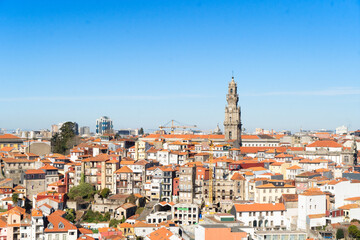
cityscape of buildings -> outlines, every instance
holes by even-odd
[[[358,162],[360,155],[360,130],[351,131],[345,126],[339,126],[334,130],[300,131],[295,133],[285,130],[280,132],[258,128],[252,134],[244,131],[239,100],[237,85],[233,76],[229,83],[226,99],[223,133],[219,127],[211,133],[199,130],[195,132],[189,131],[193,126],[176,126],[173,119],[171,126],[163,126],[152,132],[146,132],[140,127],[136,129],[114,129],[111,117],[103,116],[95,121],[95,133],[90,132],[90,126],[80,126],[74,121],[70,140],[65,143],[63,153],[54,152],[55,136],[62,136],[60,140],[64,139],[63,133],[69,134],[66,123],[53,124],[50,130],[8,132],[2,128],[0,134],[0,239],[86,240],[127,239],[167,240],[257,239],[261,240],[284,239],[321,239],[354,237],[349,227],[359,227],[360,211],[360,166]]]

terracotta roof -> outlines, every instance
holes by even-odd
[[[352,197],[348,198],[344,199],[344,200],[351,201],[359,201],[360,199],[360,197]]]
[[[321,141],[322,140],[318,141],[317,141],[306,146],[309,147],[322,147],[337,148],[341,148],[344,146],[334,141],[325,140]]]
[[[286,202],[298,202],[298,194],[282,194],[282,199]]]
[[[76,240],[94,240],[96,239],[87,235],[83,235],[81,236]],[[91,233],[92,234],[93,234],[91,230],[90,229]]]
[[[260,139],[259,136],[255,135],[242,135],[241,138],[244,139]]]
[[[268,203],[255,203],[251,204],[234,204],[235,208],[237,212],[250,212],[269,211],[285,211],[285,205],[282,203],[274,203],[276,204]]]
[[[39,210],[36,209],[32,211],[31,215],[34,217],[42,217],[43,215],[43,213]]]
[[[32,160],[23,159],[7,158],[3,158],[2,160],[7,163],[33,163],[36,161]]]
[[[346,210],[357,208],[360,208],[360,205],[356,204],[349,204],[339,207],[339,209]]]
[[[25,173],[26,174],[45,174],[45,172],[39,169],[28,169],[30,170],[26,170]]]
[[[14,135],[10,134],[2,134],[4,135],[0,135],[0,139],[17,139],[21,140],[22,139]]]
[[[256,188],[295,188],[295,186],[287,184],[286,184],[282,186],[275,186],[274,184],[268,183],[267,184],[263,184],[263,185],[256,186]]]
[[[133,172],[129,167],[125,166],[122,167],[113,173],[133,173]]]
[[[311,214],[307,216],[312,219],[325,217],[327,215],[323,214]]]
[[[59,169],[55,167],[48,164],[45,164],[44,166],[39,169],[48,170],[57,170]]]
[[[93,234],[92,230],[84,228],[79,228],[79,232],[82,234]]]
[[[245,180],[245,179],[242,174],[241,174],[237,172],[235,172],[231,178],[231,180]]]
[[[94,157],[90,157],[82,160],[84,162],[102,162],[110,160],[110,156],[107,154],[100,154]]]
[[[120,228],[133,228],[133,225],[130,224],[126,222],[120,224]]]
[[[253,171],[265,171],[269,170],[263,167],[249,167],[251,168],[247,168]]]
[[[310,188],[308,189],[301,194],[299,195],[310,196],[321,195],[325,195],[324,191],[323,193],[319,188]]]
[[[53,213],[47,217],[47,219],[49,223],[44,231],[45,232],[67,232],[70,230],[77,230],[76,226],[71,223],[67,220],[55,212]],[[49,224],[51,223],[53,227],[52,228],[48,228],[50,227]],[[62,223],[63,227],[61,229],[60,225],[62,225],[59,223]]]
[[[174,234],[169,230],[164,227],[163,227],[147,235],[147,239],[148,238],[151,240],[170,240],[170,239]]]
[[[4,147],[0,149],[0,151],[7,152],[8,152],[14,149],[14,147]]]
[[[123,205],[119,206],[124,209],[128,209],[131,208],[136,207],[136,205],[132,203],[128,202],[129,203],[124,203]]]
[[[286,169],[291,170],[295,170],[302,169],[300,166],[294,165]]]

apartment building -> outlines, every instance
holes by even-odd
[[[260,185],[256,186],[255,197],[255,202],[258,203],[267,203],[278,202],[282,195],[283,194],[295,194],[296,190],[295,186],[287,184],[283,181],[279,181],[273,180],[265,184]]]
[[[172,220],[177,224],[186,225],[190,225],[197,224],[199,221],[199,208],[197,204],[187,203],[178,203],[180,204],[175,204],[172,208]]]
[[[84,174],[85,182],[92,184],[96,187],[97,191],[105,188],[109,188],[113,192],[115,192],[114,186],[113,173],[119,168],[120,156],[114,155],[110,156],[107,154],[102,154],[92,157],[82,160],[81,164],[82,174]]]
[[[195,196],[195,190],[194,186],[195,186],[196,171],[196,167],[194,166],[181,166],[179,170],[179,202],[181,203],[185,203],[189,204],[194,202],[193,201]]]
[[[4,173],[5,177],[13,179],[13,183],[16,184],[23,184],[22,180],[22,176],[24,175],[26,170],[35,169],[39,168],[38,167],[41,163],[34,160],[21,159],[9,158],[3,158],[1,163],[4,163]]]

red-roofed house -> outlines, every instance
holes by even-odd
[[[253,203],[251,204],[235,204],[231,210],[231,214],[233,214],[236,218],[236,220],[243,222],[245,226],[254,227],[264,227],[275,228],[277,226],[285,230],[287,225],[285,214],[286,216],[286,209],[284,203]]]

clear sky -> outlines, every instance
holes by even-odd
[[[297,1],[293,0],[245,1],[151,1],[147,0],[83,1],[34,1],[0,0],[0,127],[10,129],[37,129],[50,128],[51,124],[70,120],[94,128],[96,119],[103,115],[113,118],[115,129],[143,127],[147,129],[154,129],[172,119],[185,123],[198,125],[200,129],[215,129],[217,122],[223,128],[227,86],[233,72],[238,85],[244,127],[252,132],[256,127],[280,130],[317,129],[322,128],[333,129],[341,125],[348,125],[352,129],[360,129],[360,1],[324,0]]]

